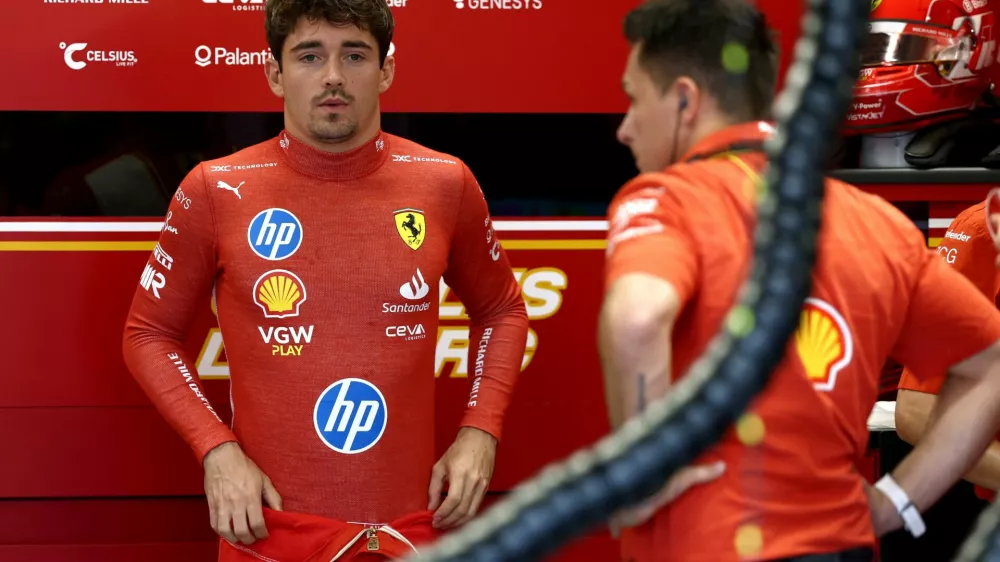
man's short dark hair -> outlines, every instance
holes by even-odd
[[[717,100],[721,110],[738,122],[769,118],[775,93],[778,63],[775,46],[763,15],[748,0],[650,0],[625,16],[624,35],[632,45],[639,45],[639,62],[663,91],[667,90],[678,77],[688,76]],[[731,55],[726,59],[746,62],[745,67],[728,71],[723,62],[724,51]]]
[[[394,19],[386,0],[268,0],[265,9],[265,30],[268,44],[275,59],[281,65],[281,53],[285,42],[301,18],[314,22],[325,20],[333,26],[355,26],[372,34],[378,43],[379,59],[380,68],[384,63],[394,33]]]

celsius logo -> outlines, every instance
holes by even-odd
[[[294,214],[284,209],[278,208],[272,208],[259,212],[251,222],[248,228],[248,241],[255,254],[262,258],[273,261],[283,260],[294,254],[301,245],[303,235],[301,223]]]
[[[252,12],[259,12],[264,10],[265,0],[201,0],[206,4],[212,4],[231,5],[233,11]]]
[[[466,7],[473,10],[507,10],[511,11],[520,10],[540,10],[543,6],[542,0],[454,0],[456,8],[463,9]]]
[[[134,51],[100,51],[86,50],[89,43],[71,43],[61,42],[58,47],[64,51],[64,62],[71,70],[80,70],[84,68],[90,63],[111,63],[119,67],[133,67],[138,61]]]
[[[195,64],[203,68],[211,65],[234,66],[245,66],[264,65],[271,56],[270,48],[259,51],[245,51],[238,48],[232,51],[224,47],[220,47],[212,48],[202,44],[195,49]]]
[[[381,438],[387,425],[387,409],[384,397],[377,387],[365,380],[354,378],[349,378],[338,381],[326,388],[321,394],[314,408],[314,426],[322,442],[334,451],[345,454],[359,454],[373,447]]]

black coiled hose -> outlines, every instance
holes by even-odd
[[[823,170],[828,150],[847,109],[860,67],[860,51],[866,36],[870,0],[810,0],[784,90],[774,106],[779,130],[765,145],[769,163],[765,185],[760,186],[753,269],[723,327],[703,355],[670,394],[591,449],[579,451],[566,461],[546,468],[461,531],[448,536],[418,558],[422,562],[524,562],[540,558],[607,519],[611,514],[656,492],[677,469],[689,463],[718,440],[768,382],[798,324],[800,309],[810,291],[823,192]]]

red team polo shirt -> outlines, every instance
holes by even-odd
[[[997,253],[987,228],[986,205],[985,201],[963,210],[953,221],[937,249],[938,257],[971,282],[986,297],[995,303],[1000,290],[1000,274],[994,265]],[[946,372],[942,371],[929,378],[919,378],[908,368],[903,371],[898,388],[932,394],[937,394],[945,380]],[[976,495],[985,500],[992,501],[996,492],[979,486],[975,486]]]
[[[923,235],[905,215],[884,200],[837,181],[827,180],[812,292],[802,309],[799,327],[769,385],[727,435],[695,462],[725,461],[727,470],[718,480],[692,488],[644,524],[623,534],[623,559],[630,562],[735,562],[748,559],[767,560],[874,546],[875,540],[859,465],[868,444],[867,418],[877,398],[880,370],[889,356],[914,367],[915,377],[934,378],[951,365],[976,354],[1000,338],[1000,315],[974,286],[927,249]],[[750,270],[756,214],[756,174],[766,163],[762,151],[735,152],[736,147],[759,145],[772,131],[765,123],[749,123],[726,129],[701,141],[684,160],[663,173],[641,175],[621,189],[611,206],[606,281],[609,286],[624,274],[640,272],[660,277],[676,289],[684,306],[672,331],[672,377],[682,377],[720,328]]]

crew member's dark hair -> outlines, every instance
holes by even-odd
[[[769,118],[775,93],[778,62],[777,52],[763,15],[748,0],[650,0],[628,13],[624,23],[624,34],[630,44],[639,46],[639,62],[663,91],[667,90],[678,77],[688,76],[717,100],[721,110],[738,122]],[[738,62],[745,56],[746,66],[739,70],[727,70],[723,62],[724,50]]]
[[[355,26],[372,34],[378,43],[379,61],[380,67],[384,64],[394,32],[394,19],[386,0],[268,0],[265,7],[265,29],[267,41],[273,56],[281,66],[282,49],[288,37],[302,17],[311,22],[324,20],[335,26]]]

